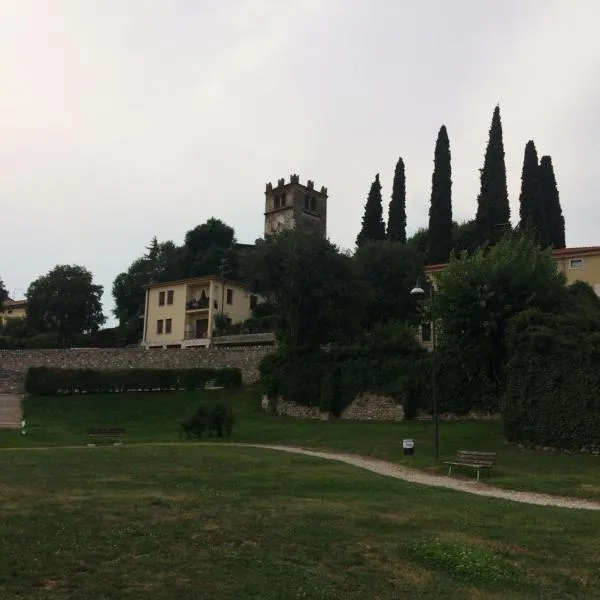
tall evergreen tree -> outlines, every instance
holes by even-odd
[[[374,181],[371,186],[365,207],[364,215],[362,221],[362,228],[357,238],[356,242],[359,247],[370,241],[385,240],[385,224],[383,220],[383,214],[381,190],[381,185],[379,179],[379,174],[377,174]]]
[[[503,137],[499,106],[496,106],[493,115],[483,167],[480,172],[480,191],[477,202],[476,226],[480,243],[496,241],[503,230],[509,227],[510,217],[510,211],[506,179],[506,169],[504,156]]]
[[[559,195],[551,157],[549,156],[543,156],[540,161],[540,176],[546,210],[548,240],[554,248],[566,248],[565,233],[565,221],[560,203]]]
[[[405,168],[403,160],[400,156],[395,169],[391,199],[389,204],[389,208],[387,228],[387,239],[391,241],[398,241],[406,244],[406,191]]]
[[[427,256],[427,264],[447,263],[452,247],[452,239],[451,160],[449,142],[446,127],[442,126],[439,131],[435,149],[434,170],[432,178],[431,201],[429,213],[429,240]]]
[[[534,142],[530,139],[525,147],[520,198],[520,219],[519,228],[522,230],[527,230],[532,232],[538,242],[545,246],[550,243],[548,238],[547,231],[543,189],[540,176],[540,170],[537,153]]]

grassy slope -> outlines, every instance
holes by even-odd
[[[218,598],[222,600],[353,599],[441,598],[452,599],[592,598],[600,596],[600,514],[512,504],[393,480],[333,462],[254,449],[190,444],[186,446],[124,446],[120,448],[34,450],[25,452],[0,452],[3,478],[0,512],[0,597],[4,599],[53,600],[75,598],[129,600]]]
[[[440,424],[441,458],[437,463],[433,457],[433,428],[431,422],[386,423],[320,422],[284,418],[266,414],[260,410],[258,397],[248,390],[233,394],[220,392],[153,394],[117,394],[55,398],[32,397],[25,400],[25,417],[28,424],[26,436],[21,436],[16,432],[0,432],[0,447],[82,444],[86,442],[85,430],[91,426],[121,426],[127,429],[126,443],[179,440],[178,421],[190,413],[202,399],[223,399],[234,404],[239,421],[234,431],[233,441],[264,443],[283,443],[307,447],[335,449],[388,459],[407,464],[411,464],[402,454],[402,438],[409,437],[416,439],[416,456],[412,465],[421,469],[444,472],[443,460],[450,458],[459,449],[498,451],[498,471],[490,477],[490,482],[502,487],[584,497],[600,500],[600,483],[598,479],[600,457],[585,455],[558,455],[523,449],[504,443],[500,422],[444,422]],[[464,475],[472,478],[472,473],[468,471]]]

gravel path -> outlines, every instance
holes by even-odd
[[[386,461],[357,455],[326,451],[314,451],[296,447],[281,445],[231,443],[235,446],[262,448],[338,461],[382,475],[404,480],[413,483],[456,490],[476,495],[496,498],[523,503],[544,506],[554,506],[575,509],[600,510],[600,504],[592,501],[528,492],[506,490],[484,484],[480,482],[460,480],[445,476],[433,475]]]

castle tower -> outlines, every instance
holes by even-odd
[[[321,187],[320,191],[315,190],[313,181],[308,180],[306,185],[300,184],[298,175],[294,174],[290,176],[290,182],[286,184],[284,179],[279,179],[276,188],[270,183],[266,184],[265,199],[265,236],[282,231],[292,229],[302,229],[319,233],[322,237],[326,237],[327,197],[327,188]]]

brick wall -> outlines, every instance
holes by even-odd
[[[244,384],[251,384],[259,379],[258,364],[265,355],[274,351],[275,346],[257,346],[238,348],[182,348],[163,349],[125,348],[101,349],[4,350],[0,350],[0,393],[13,393],[22,391],[25,374],[29,368],[43,366],[59,368],[87,368],[97,370],[141,368],[191,368],[195,367],[216,368],[239,368],[242,372]]]

